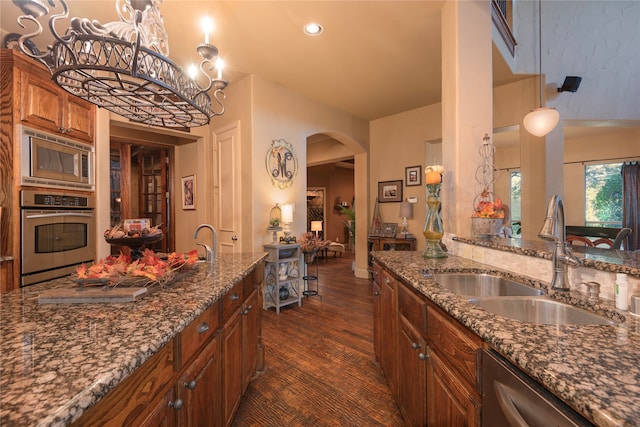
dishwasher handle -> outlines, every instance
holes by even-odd
[[[498,402],[503,414],[511,427],[530,427],[528,423],[524,419],[519,412],[514,402],[511,398],[511,395],[509,391],[509,387],[498,381],[494,381],[493,385],[495,390]]]

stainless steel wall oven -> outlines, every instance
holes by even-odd
[[[95,196],[74,195],[50,191],[24,190],[21,193],[21,286],[24,286],[67,275],[73,273],[79,264],[93,262],[96,256],[95,227]]]

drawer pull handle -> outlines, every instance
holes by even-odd
[[[231,295],[230,298],[232,301],[236,301],[239,300],[240,297],[239,296],[237,293],[235,293]]]
[[[412,349],[417,350],[422,347],[421,346],[421,345],[415,342],[411,342],[413,343],[411,345]]]
[[[418,356],[419,360],[424,361],[428,359],[428,355],[427,355],[423,353],[419,353]]]
[[[202,324],[197,327],[197,332],[200,334],[206,332],[210,330],[210,326],[207,322],[203,322]]]
[[[380,292],[376,291],[374,292],[374,296],[380,296]]]
[[[248,305],[246,309],[248,311],[252,309],[252,305]]]
[[[389,278],[385,278],[384,280],[386,284],[390,284],[390,279]]]
[[[194,390],[196,388],[197,384],[198,383],[194,380],[193,380],[188,383],[184,383],[184,387],[190,389],[190,390]]]
[[[183,406],[183,401],[180,399],[178,399],[174,401],[169,401],[168,406],[173,408],[177,410],[181,409]]]

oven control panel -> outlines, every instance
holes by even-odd
[[[27,190],[23,190],[21,193],[21,207],[61,207],[83,209],[93,209],[95,205],[94,196],[72,195],[67,193],[49,192],[46,193],[37,191]]]

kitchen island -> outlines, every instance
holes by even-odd
[[[621,322],[613,325],[550,325],[526,323],[492,314],[468,302],[468,297],[459,296],[437,284],[433,279],[424,276],[424,272],[457,272],[492,273],[521,280],[535,287],[547,287],[547,283],[464,258],[451,255],[444,259],[424,259],[419,252],[391,252],[373,252],[375,262],[429,300],[480,338],[489,346],[504,356],[520,369],[593,423],[600,426],[623,426],[640,425],[640,359],[640,324],[637,317],[616,311],[612,301],[606,300],[594,304],[587,301],[587,295],[573,291],[569,294],[557,295],[559,299],[589,309]]]
[[[69,278],[62,278],[16,290],[2,295],[0,302],[1,327],[0,358],[0,425],[23,425],[54,426],[70,424],[91,408],[169,343],[211,306],[220,300],[232,289],[242,289],[243,278],[263,271],[264,252],[263,253],[223,254],[211,265],[200,263],[193,272],[174,284],[152,293],[134,302],[102,304],[38,304],[38,296],[42,291],[73,286]],[[261,282],[261,275],[255,275]]]

